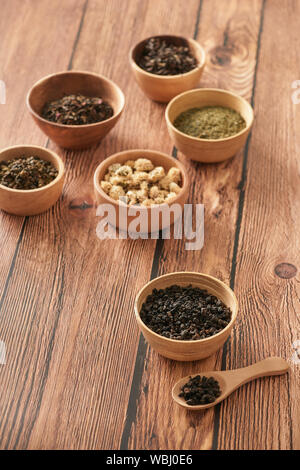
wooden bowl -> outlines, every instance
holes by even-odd
[[[211,276],[205,274],[194,272],[174,272],[176,273],[167,274],[154,279],[144,286],[137,295],[134,306],[136,319],[145,339],[153,349],[163,356],[178,361],[191,361],[203,359],[213,354],[222,347],[229,336],[237,316],[238,304],[235,294],[228,286],[219,280]],[[231,308],[232,316],[230,323],[220,332],[215,335],[205,339],[185,341],[169,339],[159,335],[147,327],[141,319],[140,314],[141,308],[146,299],[152,292],[154,288],[158,289],[162,289],[175,284],[181,286],[191,285],[202,289],[206,289],[209,293],[219,298],[227,307]]]
[[[254,116],[253,109],[249,103],[243,98],[229,91],[218,89],[197,89],[183,93],[176,97],[168,104],[165,114],[169,134],[176,147],[185,155],[192,160],[209,163],[223,161],[233,156],[242,148],[246,141],[252,125]],[[207,106],[224,106],[235,110],[240,113],[246,122],[246,127],[236,135],[222,139],[203,139],[189,136],[179,131],[173,124],[174,120],[183,112],[192,108]]]
[[[196,87],[201,77],[205,64],[205,52],[198,42],[192,39],[187,39],[183,37],[170,35],[160,35],[155,37],[172,41],[173,44],[178,45],[188,45],[193,55],[197,60],[199,66],[187,73],[170,76],[161,76],[147,72],[138,65],[138,62],[144,48],[145,44],[149,38],[145,39],[132,48],[130,52],[130,63],[137,83],[147,96],[152,100],[165,103],[169,101],[178,94]]]
[[[119,119],[124,107],[125,102],[123,93],[115,83],[105,77],[90,72],[76,71],[67,71],[53,74],[41,79],[32,87],[27,96],[27,106],[33,118],[42,131],[59,146],[70,149],[81,149],[89,147],[97,143],[107,135],[109,131],[113,128]],[[41,116],[43,108],[46,103],[59,99],[68,94],[82,94],[86,96],[98,96],[102,98],[112,106],[114,113],[112,117],[104,121],[96,123],[84,125],[65,125],[52,122],[45,119]]]
[[[27,216],[36,215],[46,211],[57,202],[62,193],[64,178],[64,166],[63,162],[59,156],[53,152],[45,148],[38,146],[26,146],[20,145],[7,148],[0,152],[0,162],[9,160],[23,156],[37,156],[43,160],[52,162],[58,171],[58,176],[49,184],[41,188],[30,190],[20,190],[12,189],[0,184],[0,209],[14,215],[23,216]]]
[[[183,165],[176,159],[158,151],[148,150],[137,149],[133,150],[129,150],[117,153],[104,160],[97,168],[94,175],[94,186],[96,199],[98,205],[105,204],[110,204],[114,207],[116,215],[116,227],[126,231],[129,225],[136,217],[128,214],[130,209],[135,207],[147,218],[148,233],[163,229],[170,226],[174,223],[174,214],[171,212],[170,221],[165,221],[157,214],[162,210],[163,206],[167,207],[178,203],[182,209],[188,197],[189,185],[187,174]],[[145,158],[150,159],[155,166],[162,166],[167,172],[172,166],[180,169],[182,177],[182,188],[179,194],[168,204],[154,205],[150,207],[134,206],[129,206],[113,199],[106,194],[101,188],[100,183],[104,178],[109,166],[115,163],[124,163],[128,160],[136,160],[139,158]],[[158,227],[152,222],[155,215],[159,221]],[[125,215],[119,221],[120,215],[120,209],[121,205]]]

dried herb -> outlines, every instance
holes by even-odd
[[[214,335],[221,331],[229,324],[232,315],[230,308],[226,307],[220,299],[197,287],[190,286],[185,287],[174,285],[163,289],[154,289],[151,295],[148,296],[141,309],[140,315],[143,322],[152,330],[156,333],[167,338],[179,340],[197,340],[206,338]]]
[[[221,394],[219,383],[212,377],[208,378],[204,376],[197,375],[189,380],[181,389],[180,397],[184,398],[187,404],[192,406],[213,403]]]
[[[109,166],[104,178],[100,183],[101,187],[105,193],[113,199],[118,200],[123,197],[126,201],[128,205],[139,205],[147,207],[158,204],[170,203],[177,195],[181,190],[182,175],[179,169],[175,167],[170,168],[167,173],[162,166],[155,166],[151,160],[142,157],[135,160],[129,160],[123,163],[115,163]]]
[[[160,75],[174,75],[186,73],[196,68],[197,66],[197,60],[192,54],[187,44],[177,45],[173,44],[169,41],[159,38],[150,38],[145,45],[138,63],[141,68],[150,73]]]
[[[12,160],[0,162],[0,184],[12,189],[27,190],[37,189],[45,186],[52,182],[58,175],[58,171],[51,162],[43,160],[36,156],[27,157],[23,156]]]
[[[103,121],[113,116],[113,108],[99,97],[87,97],[80,94],[72,94],[64,97],[58,100],[47,103],[46,104],[42,112],[42,117],[49,121],[66,125],[83,125],[95,123]]]
[[[183,112],[175,119],[174,126],[180,131],[190,136],[205,139],[219,139],[232,136],[238,133],[247,126],[243,117],[236,111],[230,108],[219,106],[206,106],[208,107],[197,108],[193,108]]]

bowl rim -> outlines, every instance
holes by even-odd
[[[99,193],[105,198],[107,202],[123,206],[129,208],[136,207],[137,210],[146,211],[150,209],[160,208],[167,205],[175,204],[182,192],[187,191],[188,187],[188,176],[184,166],[180,161],[171,156],[157,150],[145,149],[129,149],[131,150],[126,150],[115,153],[104,159],[97,167],[94,173],[94,186],[95,190]],[[132,154],[138,152],[148,155],[151,160],[150,154],[154,153],[165,158],[174,160],[175,162],[174,166],[178,166],[184,177],[183,179],[184,183],[180,192],[170,202],[166,202],[162,204],[156,204],[148,207],[135,205],[131,206],[122,201],[116,200],[107,195],[100,186],[99,177],[100,170],[105,167],[108,168],[112,159],[113,160],[118,156],[122,156],[128,153],[128,160],[132,155],[132,161],[140,157],[133,158]]]
[[[27,107],[34,117],[43,122],[58,128],[67,129],[85,129],[98,126],[102,124],[110,122],[119,117],[123,110],[125,105],[125,96],[121,89],[115,82],[108,78],[102,75],[97,73],[79,70],[67,70],[47,75],[43,77],[34,83],[28,92],[26,96],[26,103]],[[89,76],[93,76],[99,79],[108,83],[111,87],[115,88],[119,95],[120,99],[120,110],[108,119],[94,123],[79,125],[70,125],[57,123],[48,120],[44,118],[33,109],[31,105],[30,100],[32,93],[37,86],[42,83],[54,77],[62,75],[73,75],[71,74],[85,75]]]
[[[2,154],[9,150],[16,149],[36,149],[37,151],[42,150],[47,153],[52,155],[58,164],[58,174],[56,178],[48,184],[40,188],[33,189],[29,190],[22,190],[18,189],[10,188],[4,185],[0,184],[0,188],[7,191],[11,193],[20,194],[25,194],[23,195],[37,193],[47,190],[56,184],[63,178],[65,172],[65,168],[63,160],[54,152],[44,147],[39,146],[35,145],[15,145],[1,149],[0,154],[0,161],[1,163]],[[44,159],[37,154],[38,158]]]
[[[254,117],[254,110],[252,106],[246,99],[239,95],[235,93],[228,90],[217,88],[197,88],[195,89],[189,90],[175,96],[168,104],[165,111],[165,119],[168,126],[176,133],[194,142],[207,142],[205,143],[214,142],[224,142],[232,140],[248,132],[251,128],[253,123]],[[174,126],[169,117],[170,108],[175,102],[181,99],[185,95],[194,93],[196,94],[200,94],[207,91],[212,92],[218,92],[229,95],[239,100],[248,107],[251,113],[251,117],[250,121],[246,126],[246,127],[236,134],[225,138],[215,139],[207,139],[190,136],[180,131]]]
[[[174,35],[170,34],[163,34],[159,35],[150,36],[140,41],[131,47],[129,54],[129,59],[132,67],[133,67],[137,70],[145,75],[154,79],[171,80],[177,79],[183,77],[187,77],[198,72],[205,66],[206,60],[206,53],[204,49],[199,42],[192,38],[187,38],[183,36]],[[167,75],[163,76],[145,71],[144,69],[139,66],[133,56],[135,49],[142,43],[152,38],[161,38],[164,37],[170,37],[179,39],[183,39],[189,43],[193,43],[197,47],[201,53],[202,57],[202,62],[198,63],[196,67],[188,72],[183,73],[174,75]]]
[[[202,344],[207,343],[222,335],[226,331],[231,329],[236,320],[238,312],[238,301],[236,296],[233,290],[226,284],[222,281],[215,277],[204,273],[199,272],[187,271],[179,271],[177,272],[167,273],[163,275],[157,277],[151,280],[142,287],[137,294],[135,298],[134,307],[135,314],[137,321],[141,323],[146,330],[157,338],[163,341],[170,342],[173,344],[183,344],[187,345]],[[148,327],[142,320],[137,305],[140,297],[143,291],[153,283],[158,280],[169,276],[170,274],[175,275],[187,274],[196,275],[200,275],[220,284],[223,288],[229,292],[233,299],[235,304],[235,312],[232,312],[232,317],[230,321],[226,327],[216,334],[209,337],[198,340],[179,340],[175,339],[167,338],[155,332]]]

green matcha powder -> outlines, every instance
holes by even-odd
[[[243,117],[236,111],[230,108],[219,106],[206,106],[208,107],[197,108],[193,108],[183,112],[175,119],[174,126],[180,131],[190,136],[205,139],[220,139],[232,136],[238,133],[247,126]]]

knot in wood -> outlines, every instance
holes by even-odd
[[[275,274],[279,277],[285,279],[289,279],[295,276],[297,272],[297,268],[293,265],[289,263],[279,263],[275,268]]]
[[[232,51],[232,47],[223,46],[219,46],[215,48],[214,48],[211,53],[211,60],[212,64],[224,67],[225,66],[227,66],[231,64]]]
[[[94,201],[89,197],[85,197],[81,198],[76,198],[70,201],[69,208],[71,210],[79,210],[84,211],[88,209],[90,209],[94,207]]]

